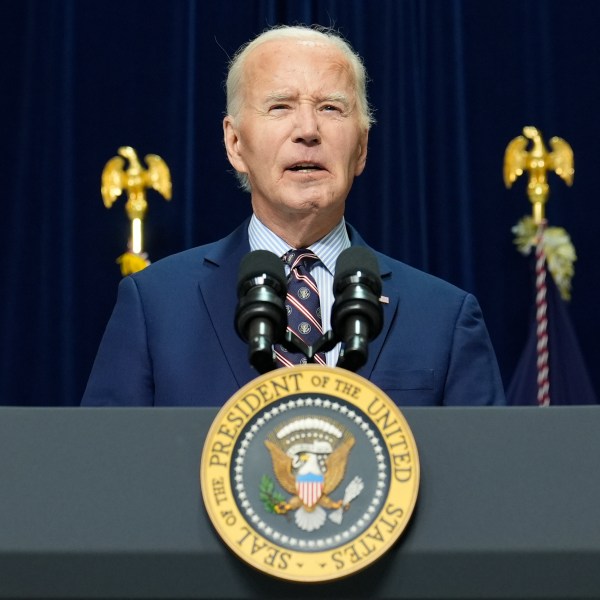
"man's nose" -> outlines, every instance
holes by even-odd
[[[319,127],[318,118],[314,107],[307,105],[300,105],[296,111],[296,121],[293,136],[293,141],[297,143],[303,143],[309,145],[313,145],[320,144],[321,138]]]

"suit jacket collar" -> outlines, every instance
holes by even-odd
[[[391,259],[385,255],[376,251],[369,247],[353,226],[347,225],[349,235],[352,245],[363,246],[372,250],[377,257],[382,281],[382,291],[381,300],[384,316],[382,329],[378,336],[369,344],[368,351],[368,358],[367,362],[357,373],[368,379],[369,379],[383,348],[390,331],[391,326],[396,316],[399,300],[399,292],[392,277],[392,270]]]
[[[239,266],[242,259],[250,250],[247,231],[249,219],[248,219],[224,239],[208,246],[204,255],[204,267],[209,273],[199,281],[201,296],[226,359],[239,386],[244,385],[260,374],[249,364],[247,345],[236,333],[234,324],[237,301],[237,283]],[[383,285],[382,293],[384,318],[382,331],[369,345],[368,362],[358,371],[362,376],[369,378],[383,347],[397,310],[399,295],[392,279],[391,259],[382,254],[375,252],[378,259]],[[355,229],[347,224],[348,232],[352,245],[368,246]]]
[[[235,329],[235,315],[237,303],[237,284],[239,267],[242,259],[250,250],[247,231],[249,218],[227,237],[209,246],[204,256],[204,267],[208,272],[206,276],[201,278],[199,284],[202,298],[223,352],[237,383],[241,387],[260,374],[249,364],[247,344],[239,337]]]

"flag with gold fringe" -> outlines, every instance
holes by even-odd
[[[513,229],[516,245],[521,254],[535,256],[535,303],[527,341],[507,391],[507,401],[509,405],[581,405],[598,403],[569,313],[567,304],[571,296],[571,280],[574,274],[575,250],[568,234],[563,228],[547,227],[544,219],[540,225],[536,225],[531,217],[524,217]]]

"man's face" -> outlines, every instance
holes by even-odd
[[[365,167],[368,129],[361,125],[351,72],[342,52],[326,44],[293,40],[279,40],[265,43],[253,50],[247,59],[242,92],[244,101],[236,122],[230,116],[224,119],[225,140],[229,159],[236,169],[247,174],[251,185],[253,209],[263,223],[278,228],[300,216],[317,214],[325,233],[335,225],[343,215],[345,201],[354,179]]]

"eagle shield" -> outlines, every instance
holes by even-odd
[[[296,476],[296,487],[299,498],[300,498],[305,506],[310,509],[317,503],[321,496],[323,489],[324,477],[322,474],[312,473],[308,473]]]

